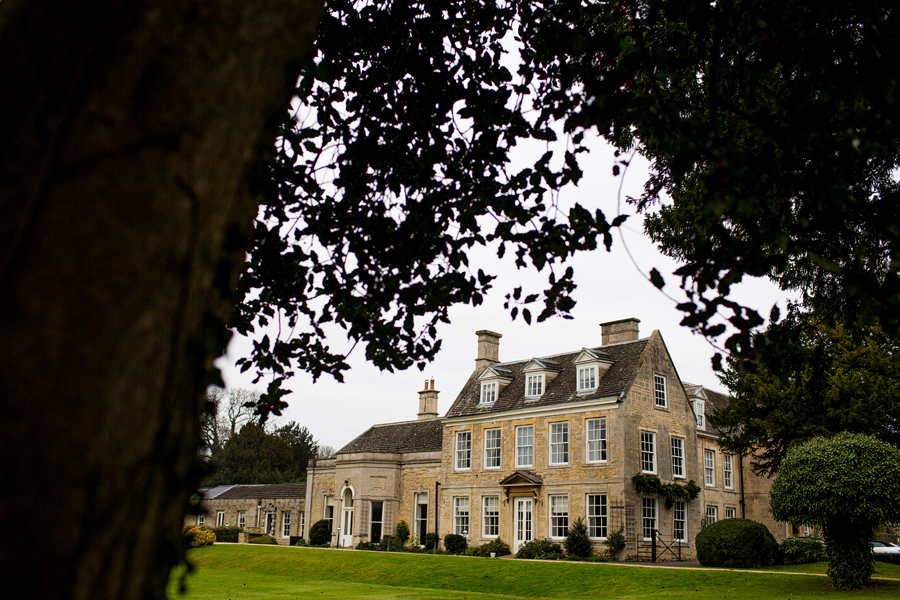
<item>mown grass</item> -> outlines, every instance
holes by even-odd
[[[220,544],[191,551],[190,558],[197,568],[187,579],[187,594],[180,597],[177,591],[177,576],[173,577],[169,598],[191,600],[297,599],[320,598],[324,600],[355,598],[386,600],[414,598],[426,600],[449,598],[492,600],[527,598],[579,599],[732,600],[770,598],[799,599],[810,598],[883,599],[900,597],[900,581],[879,581],[866,589],[849,593],[833,591],[825,577],[813,575],[791,575],[768,571],[740,572],[721,570],[646,568],[624,565],[559,562],[540,562],[441,556],[375,553],[298,548]]]

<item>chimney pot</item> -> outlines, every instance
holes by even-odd
[[[417,416],[419,420],[437,418],[438,414],[437,405],[439,392],[435,388],[434,379],[428,380],[426,378],[424,389],[419,392],[419,411]]]

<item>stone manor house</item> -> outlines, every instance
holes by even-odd
[[[747,458],[722,452],[716,433],[707,426],[706,416],[727,402],[726,396],[680,379],[671,355],[658,330],[641,339],[638,318],[601,323],[601,345],[555,355],[500,362],[500,333],[480,330],[474,371],[445,416],[439,417],[434,380],[427,381],[419,396],[418,420],[374,425],[331,457],[311,463],[306,484],[282,484],[302,487],[304,499],[297,498],[300,487],[290,489],[291,498],[278,499],[276,486],[236,486],[206,492],[207,519],[216,514],[216,524],[242,524],[274,533],[284,543],[307,535],[309,526],[322,518],[332,522],[332,546],[353,547],[362,541],[377,542],[404,519],[420,542],[428,532],[462,534],[472,546],[500,537],[515,550],[530,539],[545,538],[561,542],[571,521],[583,517],[597,552],[604,551],[607,534],[621,529],[627,539],[625,558],[649,557],[648,549],[655,531],[661,558],[694,558],[694,536],[706,522],[741,516],[765,523],[779,540],[791,532],[785,524],[774,522],[768,510],[769,480],[752,475]],[[661,497],[636,490],[631,478],[638,473],[656,476],[664,483],[695,483],[702,489],[696,499],[667,506]]]

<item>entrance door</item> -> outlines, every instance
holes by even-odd
[[[275,513],[266,513],[265,518],[265,533],[273,537],[275,536]]]
[[[345,548],[353,546],[353,497],[351,489],[347,489],[344,494],[343,499],[343,503],[340,546]]]
[[[521,546],[533,539],[533,500],[530,498],[517,498],[515,501],[515,537],[513,553],[516,553]]]

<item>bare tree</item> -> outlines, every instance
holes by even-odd
[[[254,419],[254,406],[261,396],[260,392],[251,389],[237,388],[224,389],[217,386],[211,386],[206,389],[207,409],[201,417],[201,432],[204,451],[214,455],[221,450],[227,440],[234,436],[242,426]]]
[[[317,455],[318,458],[329,458],[335,455],[337,451],[333,446],[327,445],[319,445]]]

